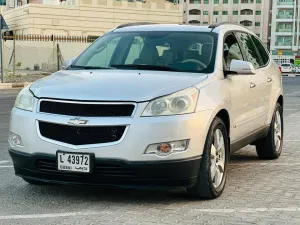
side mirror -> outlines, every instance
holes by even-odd
[[[250,62],[239,60],[232,60],[230,66],[230,72],[233,72],[237,74],[255,74],[255,69],[252,63]]]
[[[73,58],[69,59],[63,62],[62,67],[61,66],[62,70],[66,70],[72,63],[76,58]]]

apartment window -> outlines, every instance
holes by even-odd
[[[188,22],[190,23],[188,24],[200,24],[200,21],[196,20],[192,20]]]
[[[260,22],[255,22],[255,26],[260,26]]]
[[[223,4],[228,4],[228,0],[223,0]]]
[[[245,21],[241,21],[240,24],[244,26],[252,26],[252,22],[247,20],[243,20]]]
[[[238,15],[238,11],[233,11],[233,15]]]
[[[261,0],[256,0],[256,3],[261,3]]]
[[[209,4],[209,0],[204,0],[204,4]]]
[[[217,11],[213,11],[213,15],[218,15],[220,13]]]
[[[189,10],[189,15],[201,15],[201,11],[197,9],[191,9],[193,10]]]
[[[261,15],[261,11],[256,11],[256,15]]]
[[[233,0],[233,4],[238,4],[240,2],[237,0]]]
[[[253,10],[249,9],[245,9],[241,10],[241,15],[253,15]]]
[[[219,4],[219,0],[214,0],[214,4]]]
[[[203,11],[203,15],[208,15],[208,11]]]
[[[222,15],[228,15],[228,11],[222,11]]]
[[[190,2],[189,0],[190,4],[201,4],[201,0],[190,0]]]
[[[241,3],[246,3],[246,4],[250,3],[254,3],[254,0],[241,0]]]

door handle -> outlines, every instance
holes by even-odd
[[[267,82],[271,82],[272,80],[272,78],[268,77]]]
[[[250,88],[252,88],[256,87],[256,84],[251,82],[250,84]]]

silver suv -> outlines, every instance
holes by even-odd
[[[277,65],[273,62],[264,46],[254,33],[238,25],[224,23],[207,26],[131,24],[122,25],[102,36],[70,64],[64,69],[36,82],[20,91],[11,114],[9,141],[10,147],[9,152],[13,160],[16,174],[31,184],[54,183],[110,185],[120,186],[186,188],[188,194],[195,197],[210,198],[217,198],[224,190],[230,153],[250,144],[255,145],[259,157],[266,159],[277,159],[281,153],[283,138],[283,110],[282,77]]]

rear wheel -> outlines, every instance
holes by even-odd
[[[268,134],[264,139],[259,140],[256,144],[256,150],[259,157],[263,159],[275,159],[279,157],[282,151],[283,135],[283,110],[280,104],[278,103],[277,103],[274,111],[273,116]]]
[[[227,167],[229,159],[229,150],[228,135],[225,126],[223,122],[220,118],[216,117],[213,121],[211,125],[207,136],[203,153],[202,158],[200,169],[197,182],[195,186],[187,189],[188,194],[193,197],[203,198],[208,199],[212,199],[216,198],[221,195],[224,189],[226,180],[227,172]]]

